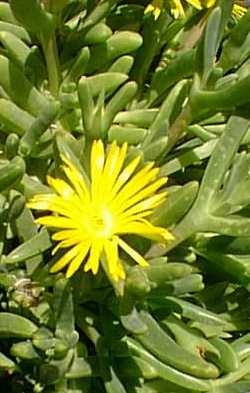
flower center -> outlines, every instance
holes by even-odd
[[[112,236],[113,232],[113,219],[112,215],[108,209],[104,207],[103,207],[98,208],[94,207],[90,222],[91,229],[94,233],[94,236],[100,238],[109,238]]]

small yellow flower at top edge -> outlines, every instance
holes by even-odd
[[[145,12],[145,14],[150,13],[152,13],[154,16],[155,20],[157,20],[161,12],[161,9],[163,4],[163,0],[154,0],[146,7]]]
[[[166,184],[167,178],[157,178],[160,168],[154,168],[153,163],[148,163],[141,169],[136,171],[140,161],[140,157],[136,157],[123,169],[128,147],[126,143],[119,147],[115,142],[111,144],[106,154],[102,140],[92,142],[90,169],[91,181],[88,187],[80,172],[66,157],[62,156],[63,164],[62,168],[68,181],[48,176],[48,183],[54,190],[55,194],[41,194],[34,196],[28,204],[31,209],[50,211],[57,214],[44,216],[36,219],[37,223],[58,230],[52,235],[52,239],[59,242],[51,253],[55,254],[59,249],[66,249],[65,254],[51,267],[51,272],[56,272],[67,266],[66,278],[71,277],[84,263],[84,271],[91,270],[95,275],[98,271],[102,255],[106,256],[107,266],[111,276],[115,281],[125,278],[125,272],[119,257],[119,247],[141,266],[148,266],[147,261],[134,249],[126,242],[121,237],[126,234],[136,234],[160,242],[172,241],[173,237],[167,229],[153,225],[147,219],[156,207],[160,205],[166,198],[166,192],[158,192],[160,188]]]
[[[240,19],[243,15],[244,16],[247,10],[247,8],[238,4],[234,4],[233,7],[232,14],[236,19]]]
[[[217,0],[168,0],[171,9],[171,13],[175,19],[182,17],[185,15],[183,6],[181,2],[185,2],[192,6],[198,10],[205,8],[210,8],[216,5]],[[154,0],[145,8],[145,13],[148,13],[152,12],[156,20],[159,16],[163,6],[164,0]],[[247,9],[243,6],[234,3],[233,8],[232,15],[238,19],[244,15]]]
[[[145,14],[150,13],[152,13],[154,16],[155,20],[158,19],[159,16],[164,3],[164,0],[154,0],[146,7],[145,12]],[[174,17],[176,19],[179,17],[183,17],[184,15],[184,10],[180,0],[169,0],[170,5],[171,13]]]
[[[176,19],[185,15],[184,10],[182,3],[182,0],[168,0],[173,17]],[[164,0],[154,0],[146,7],[145,12],[146,13],[144,14],[152,12],[154,16],[156,20],[159,16],[164,3]],[[200,10],[205,7],[207,8],[211,7],[215,4],[216,0],[208,0],[204,1],[200,0],[184,0],[188,3],[197,9]]]

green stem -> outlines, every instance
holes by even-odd
[[[250,237],[250,219],[248,218],[235,215],[230,215],[226,217],[220,216],[209,215],[206,220],[206,228],[212,232],[217,232],[224,235],[228,236],[243,237]]]
[[[240,143],[248,129],[249,125],[249,120],[235,115],[230,117],[223,134],[217,144],[210,159],[203,177],[200,188],[198,200],[201,207],[210,203],[213,209],[213,201],[223,181],[225,175],[239,147]]]
[[[165,155],[169,152],[178,140],[182,134],[183,132],[187,127],[190,122],[192,117],[191,115],[191,111],[189,105],[186,105],[181,112],[169,129],[168,134],[168,142],[167,147],[165,153]]]
[[[216,380],[211,380],[211,383],[212,387],[217,387],[222,386],[229,385],[241,379],[247,374],[250,372],[250,357],[243,362],[241,367],[235,371],[228,374],[227,375]]]
[[[55,97],[57,97],[60,83],[59,64],[57,48],[56,43],[55,35],[53,32],[50,37],[42,37],[41,40],[45,58],[47,67],[49,86],[49,90],[51,94]]]

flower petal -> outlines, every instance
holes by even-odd
[[[71,237],[70,237],[62,241],[56,245],[52,251],[52,255],[53,255],[61,248],[67,248],[73,246],[82,242],[86,240],[78,235],[76,235]]]
[[[70,278],[79,268],[87,254],[89,250],[90,246],[90,242],[85,242],[87,243],[82,243],[79,251],[77,255],[70,264],[67,270],[66,274],[66,278]]]
[[[125,242],[120,238],[118,238],[118,243],[123,250],[133,259],[141,266],[144,267],[148,266],[148,262],[136,251],[132,248]]]
[[[31,200],[27,205],[29,207],[33,209],[40,210],[49,210],[71,218],[78,217],[79,215],[79,210],[81,207],[80,200],[77,200],[77,198],[72,198],[70,202],[54,194],[46,195],[42,194],[34,197]]]
[[[199,0],[186,0],[186,2],[193,6],[195,8],[199,10],[203,9],[202,8],[202,6],[201,1]],[[204,6],[205,4],[204,0],[203,1],[204,5],[203,3]]]
[[[105,161],[104,148],[103,144],[101,140],[97,140],[99,141],[94,141],[93,144],[91,152],[91,192],[92,200],[94,201],[98,201],[101,189],[100,191],[100,180],[103,172],[104,162]]]
[[[183,7],[180,0],[170,0],[170,4],[171,12],[174,18],[176,19],[185,15]]]
[[[111,275],[114,279],[116,281],[121,277],[122,272],[125,274],[124,270],[122,266],[119,262],[118,245],[118,239],[115,235],[112,240],[106,240],[104,243],[104,249],[107,261],[109,271]]]
[[[161,178],[156,181],[148,186],[144,188],[136,194],[128,199],[122,203],[121,207],[121,211],[124,211],[153,194],[161,187],[167,182],[167,178]]]
[[[69,239],[69,238],[79,236],[79,238],[82,238],[82,233],[81,235],[78,229],[67,229],[69,230],[64,230],[57,232],[52,235],[52,239],[56,241],[59,241]]]
[[[234,4],[233,7],[232,14],[235,18],[239,19],[244,16],[247,11],[247,8],[242,6],[238,4]]]
[[[70,263],[71,260],[75,258],[78,254],[80,250],[81,246],[81,244],[78,244],[78,245],[72,248],[67,252],[51,267],[50,272],[54,273],[59,271],[63,269],[66,265]]]
[[[103,188],[105,193],[110,192],[123,166],[127,151],[127,143],[124,143],[121,148],[117,146],[116,142],[113,142],[110,147],[110,149],[107,156],[103,173],[102,189]]]
[[[75,193],[71,186],[63,180],[61,179],[56,179],[50,176],[47,176],[47,181],[50,186],[62,197],[67,200],[69,200]]]
[[[166,229],[162,227],[155,226],[145,220],[141,220],[140,222],[137,221],[129,223],[128,224],[123,226],[121,232],[120,230],[121,235],[123,233],[127,233],[139,235],[150,239],[155,241],[160,242],[170,241],[174,239],[173,235]]]
[[[96,240],[95,244],[92,244],[90,251],[90,255],[88,260],[84,267],[84,271],[86,272],[90,270],[92,270],[93,275],[94,274],[97,274],[99,267],[100,257],[102,252],[103,246],[102,242],[97,240]]]
[[[162,192],[162,193],[157,194],[150,197],[140,202],[129,208],[121,214],[122,218],[127,218],[131,217],[136,214],[143,212],[143,211],[152,210],[154,209],[163,202],[166,196],[166,192]]]
[[[154,180],[160,169],[156,168],[152,169],[153,163],[149,163],[135,175],[134,175],[132,179],[127,182],[117,195],[115,199],[114,198],[114,203],[116,207],[121,207],[124,203],[125,201],[130,200],[131,197],[139,192],[153,180]]]
[[[131,177],[139,163],[142,157],[138,156],[132,160],[123,170],[118,177],[117,181],[115,183],[112,191],[112,195],[113,197],[117,194],[120,189],[128,180]]]
[[[63,161],[66,165],[63,165],[62,168],[68,179],[71,183],[79,197],[83,202],[85,202],[89,201],[90,195],[89,196],[89,191],[86,184],[82,174],[78,171],[76,167],[64,156],[62,155],[61,157]]]
[[[65,228],[74,229],[76,226],[75,222],[72,220],[68,218],[55,216],[44,216],[35,220],[36,223],[49,227],[60,228]]]
[[[163,0],[154,0],[146,7],[145,12],[145,14],[150,13],[152,12],[154,16],[155,20],[157,20],[159,16],[161,11],[161,7],[163,6]]]
[[[217,0],[205,0],[205,4],[206,8],[208,8],[213,7],[216,3]]]

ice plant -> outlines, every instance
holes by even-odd
[[[34,196],[28,205],[32,209],[52,211],[56,214],[40,217],[35,221],[44,226],[60,229],[52,235],[52,239],[59,242],[53,250],[53,254],[60,249],[68,249],[52,268],[51,272],[56,272],[68,265],[66,277],[72,276],[79,268],[83,262],[85,271],[91,270],[95,275],[98,271],[101,257],[105,255],[109,272],[114,280],[125,279],[125,271],[119,259],[118,246],[122,249],[141,266],[147,266],[147,262],[136,250],[132,248],[122,239],[120,235],[129,234],[140,235],[153,240],[163,242],[173,239],[172,235],[166,229],[152,225],[146,218],[166,198],[166,192],[155,193],[167,182],[166,178],[157,178],[159,168],[153,168],[153,162],[146,164],[143,168],[136,172],[140,159],[139,155],[135,158],[122,170],[127,151],[127,143],[120,147],[113,141],[106,156],[103,143],[99,140],[93,142],[91,153],[91,182],[89,188],[80,172],[65,156],[61,157],[64,163],[62,168],[69,182],[56,178],[48,177],[48,183],[54,190],[55,194],[42,194]]]
[[[176,19],[185,15],[183,5],[184,1],[189,4],[198,10],[205,8],[211,8],[216,4],[216,0],[167,0],[171,9],[171,13],[174,17]],[[148,13],[152,12],[156,20],[159,16],[165,0],[153,0],[146,8],[145,13]],[[246,8],[243,6],[238,4],[234,4],[232,13],[236,18],[240,18],[246,12]]]
[[[182,0],[168,0],[172,15],[177,19],[177,18],[182,17],[185,15]],[[152,12],[156,20],[159,16],[164,3],[164,0],[153,0],[146,8],[145,13],[147,13]],[[216,0],[185,0],[187,3],[191,5],[197,9],[208,8],[212,7],[215,4]]]

